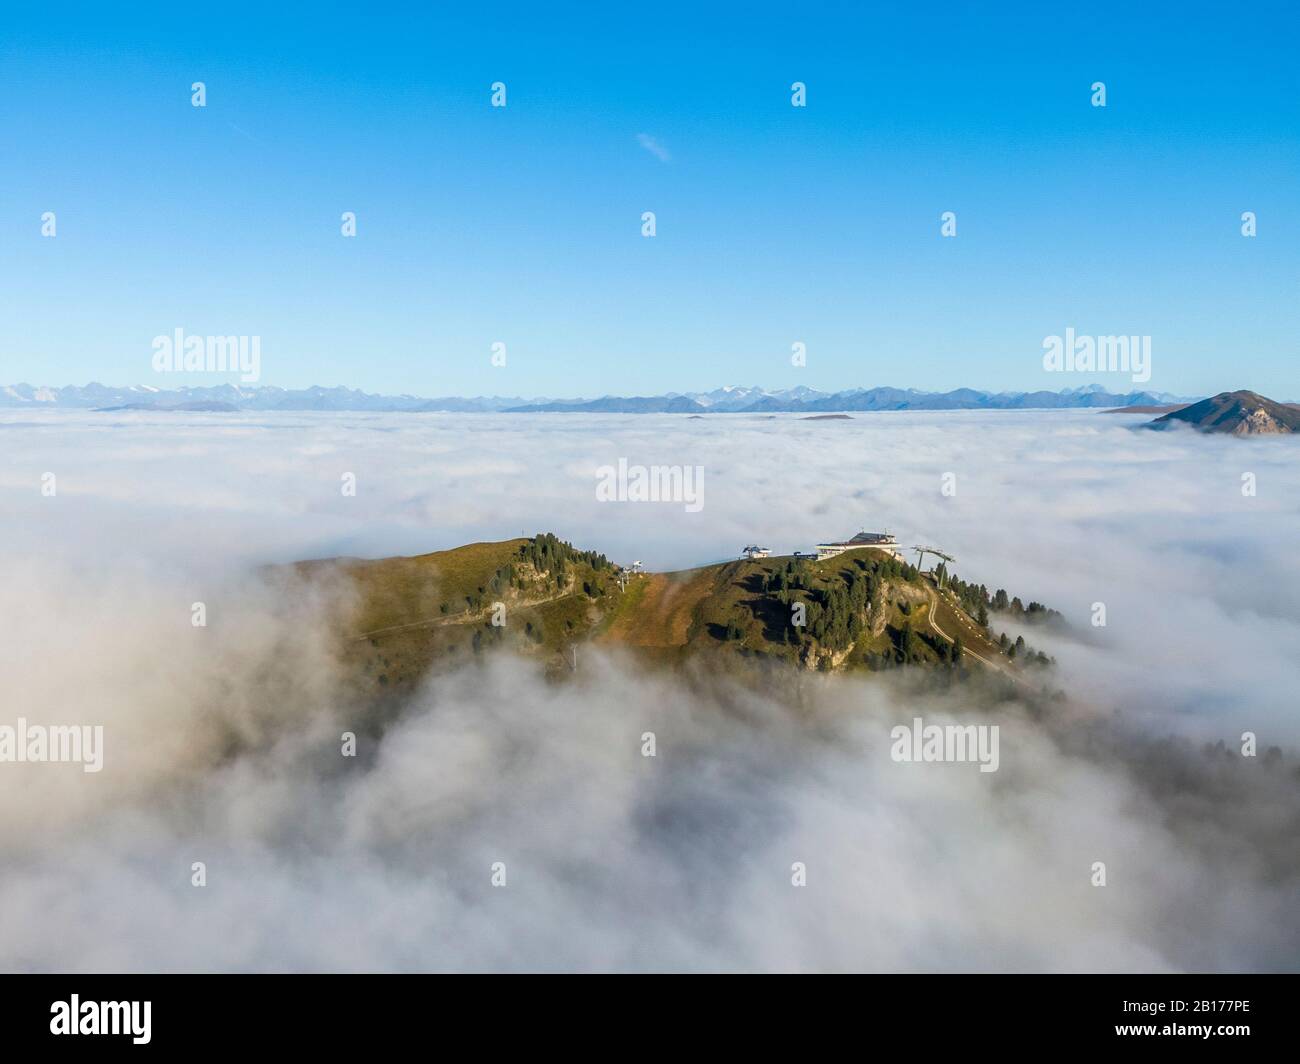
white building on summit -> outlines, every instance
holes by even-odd
[[[895,536],[887,532],[873,533],[862,531],[847,541],[816,544],[817,560],[834,557],[847,551],[868,548],[883,551],[901,560],[903,556]]]

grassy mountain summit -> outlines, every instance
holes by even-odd
[[[1226,433],[1237,436],[1290,434],[1300,430],[1300,408],[1276,402],[1251,391],[1243,390],[1223,393],[1173,411],[1148,423],[1151,428],[1164,429],[1184,424],[1203,432]]]
[[[993,631],[990,618],[999,614],[1028,622],[1058,619],[1054,611],[963,581],[940,568],[926,573],[882,550],[858,549],[822,561],[803,556],[744,559],[675,572],[641,573],[621,569],[597,552],[580,550],[550,534],[479,544],[424,555],[367,561],[344,559],[299,563],[298,572],[309,579],[337,579],[346,590],[347,616],[338,619],[343,658],[363,690],[394,693],[411,688],[425,673],[455,666],[502,649],[543,660],[556,675],[572,667],[585,646],[620,649],[662,668],[698,661],[717,669],[742,669],[749,665],[820,671],[876,671],[906,667],[995,672],[1018,681],[1027,666],[1048,664],[1046,656]]]

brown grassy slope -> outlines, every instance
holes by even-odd
[[[693,570],[631,576],[627,593],[597,637],[599,643],[659,649],[681,648],[686,646],[692,625],[701,606],[715,591],[719,575],[719,566],[710,566]]]
[[[468,612],[467,596],[485,593],[492,576],[510,560],[528,540],[521,538],[498,542],[482,542],[422,555],[374,560],[337,559],[300,563],[298,571],[311,578],[331,570],[345,578],[358,590],[357,611],[350,619],[353,628],[358,634],[421,621],[435,621],[448,615]],[[443,604],[448,606],[446,613],[440,611]]]

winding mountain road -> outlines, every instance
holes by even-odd
[[[993,661],[972,649],[963,643],[962,650],[963,656],[968,654],[986,666],[1004,675],[1017,684],[1025,685],[1024,679],[1015,672],[1009,664]],[[930,606],[928,613],[929,624],[933,631],[950,643],[954,643],[955,639],[941,628],[937,621],[938,599],[942,592],[936,592],[933,586],[927,584],[926,589]],[[968,619],[959,605],[945,596],[945,600],[951,606],[958,621],[970,629],[971,634],[978,637],[982,634],[976,624]]]

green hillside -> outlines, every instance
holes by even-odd
[[[361,690],[380,695],[406,691],[428,671],[450,667],[504,650],[541,660],[554,675],[566,672],[583,645],[624,649],[651,662],[672,666],[699,659],[719,668],[743,668],[746,662],[772,664],[791,669],[876,671],[906,667],[997,672],[1017,680],[1025,662],[1046,661],[1020,644],[997,638],[988,625],[989,609],[1013,611],[1012,600],[938,571],[928,574],[883,552],[863,548],[825,561],[788,557],[736,561],[679,572],[643,574],[622,571],[597,552],[579,550],[548,533],[533,537],[472,545],[419,556],[367,561],[341,559],[300,564],[298,571],[309,579],[341,578],[351,604],[340,624],[343,657]],[[1030,620],[1052,613],[1033,602],[1027,611],[1015,600],[1021,616]]]

